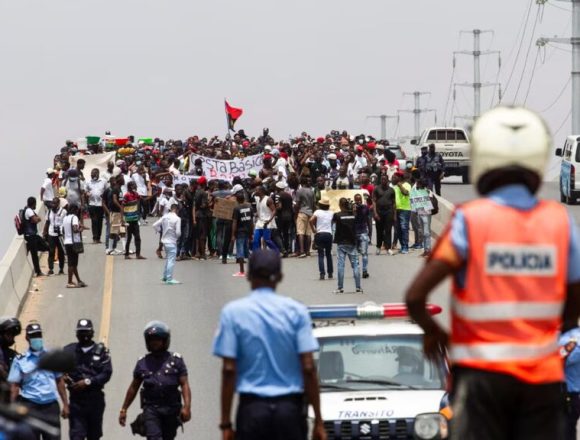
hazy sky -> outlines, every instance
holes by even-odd
[[[66,139],[111,131],[115,134],[183,138],[192,134],[225,135],[224,96],[245,111],[237,126],[254,135],[267,125],[274,136],[283,137],[306,130],[318,135],[334,128],[379,134],[379,121],[365,119],[366,114],[391,113],[412,106],[412,99],[401,94],[413,90],[431,91],[432,95],[423,99],[424,107],[436,108],[441,122],[445,110],[452,70],[452,51],[472,48],[471,35],[459,36],[459,31],[477,28],[495,30],[495,35],[482,36],[482,49],[502,50],[503,68],[499,79],[506,85],[520,41],[518,33],[531,0],[359,0],[295,0],[287,2],[258,0],[165,0],[37,1],[27,0],[0,0],[0,129],[6,168],[0,176],[0,184],[9,189],[6,202],[0,208],[5,231],[0,238],[0,254],[13,235],[12,217],[28,195],[37,193],[45,168]],[[548,47],[539,54],[527,105],[541,111],[554,102],[570,75],[569,46]],[[537,24],[536,35],[569,36],[570,24],[569,3],[550,0]],[[553,131],[563,126],[556,137],[559,145],[569,130],[569,122],[562,126],[571,106],[569,89],[545,115]],[[537,9],[534,0],[527,32],[505,101],[512,102],[519,84]],[[537,52],[534,37],[517,101],[523,103]],[[472,57],[458,57],[455,82],[472,81]],[[472,113],[472,89],[457,89],[457,114]],[[483,81],[496,81],[497,58],[482,59]],[[402,115],[398,135],[412,135],[412,115]],[[484,93],[483,108],[490,106],[492,88]],[[423,125],[431,125],[434,116],[428,115]],[[396,123],[388,124],[392,135]]]

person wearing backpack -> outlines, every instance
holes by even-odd
[[[27,246],[28,251],[31,255],[34,270],[37,277],[44,276],[41,270],[39,260],[38,254],[40,250],[40,244],[41,238],[38,234],[38,224],[41,220],[36,211],[37,202],[35,197],[30,196],[27,200],[27,204],[22,215],[22,230]]]

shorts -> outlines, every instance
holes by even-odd
[[[249,237],[240,237],[235,239],[236,245],[236,258],[239,259],[245,259],[249,258]]]
[[[310,231],[311,229],[309,223],[311,216],[310,216],[302,212],[298,214],[296,222],[297,235],[310,235]]]
[[[111,212],[110,217],[110,234],[117,235],[119,235],[121,231],[122,219],[122,214],[119,212]]]
[[[78,267],[79,255],[80,254],[76,253],[72,244],[67,244],[66,243],[65,248],[68,264],[71,267]]]

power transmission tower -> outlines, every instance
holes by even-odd
[[[370,115],[365,118],[368,119],[380,119],[381,123],[381,140],[386,140],[387,138],[387,119],[395,119],[399,120],[399,115],[387,115],[381,114],[383,115]]]
[[[572,34],[571,38],[541,38],[537,40],[537,46],[542,47],[549,43],[572,44],[572,70],[571,74],[572,84],[572,130],[573,134],[580,134],[580,0],[558,0],[562,1],[572,2]],[[543,4],[547,0],[537,0],[538,4]]]
[[[414,97],[414,110],[402,109],[398,110],[398,114],[403,113],[414,113],[414,132],[415,139],[419,139],[421,135],[421,116],[423,113],[434,112],[435,114],[435,126],[437,123],[437,117],[436,110],[434,109],[421,108],[420,100],[422,95],[429,95],[432,93],[428,92],[415,91],[413,92],[407,92],[402,95],[410,95]]]
[[[457,55],[466,55],[473,56],[474,60],[474,78],[473,83],[455,83],[454,87],[460,86],[469,87],[474,89],[474,111],[472,119],[477,119],[481,113],[481,91],[482,87],[495,86],[499,86],[500,102],[501,100],[501,83],[496,83],[482,82],[481,78],[480,57],[486,55],[498,54],[498,58],[499,68],[501,68],[501,51],[481,51],[480,44],[480,38],[482,33],[493,33],[493,30],[485,30],[476,29],[469,31],[461,31],[460,34],[467,33],[473,34],[473,51],[454,51],[453,66],[455,68]]]

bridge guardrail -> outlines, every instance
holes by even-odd
[[[17,316],[21,306],[27,294],[32,277],[33,272],[33,268],[31,263],[27,257],[26,243],[23,236],[15,235],[10,244],[0,263],[0,315],[13,316]]]
[[[431,225],[432,234],[437,238],[441,236],[446,226],[450,220],[455,208],[455,205],[441,196],[436,196],[438,200],[439,206],[439,214],[432,216],[432,220]]]

